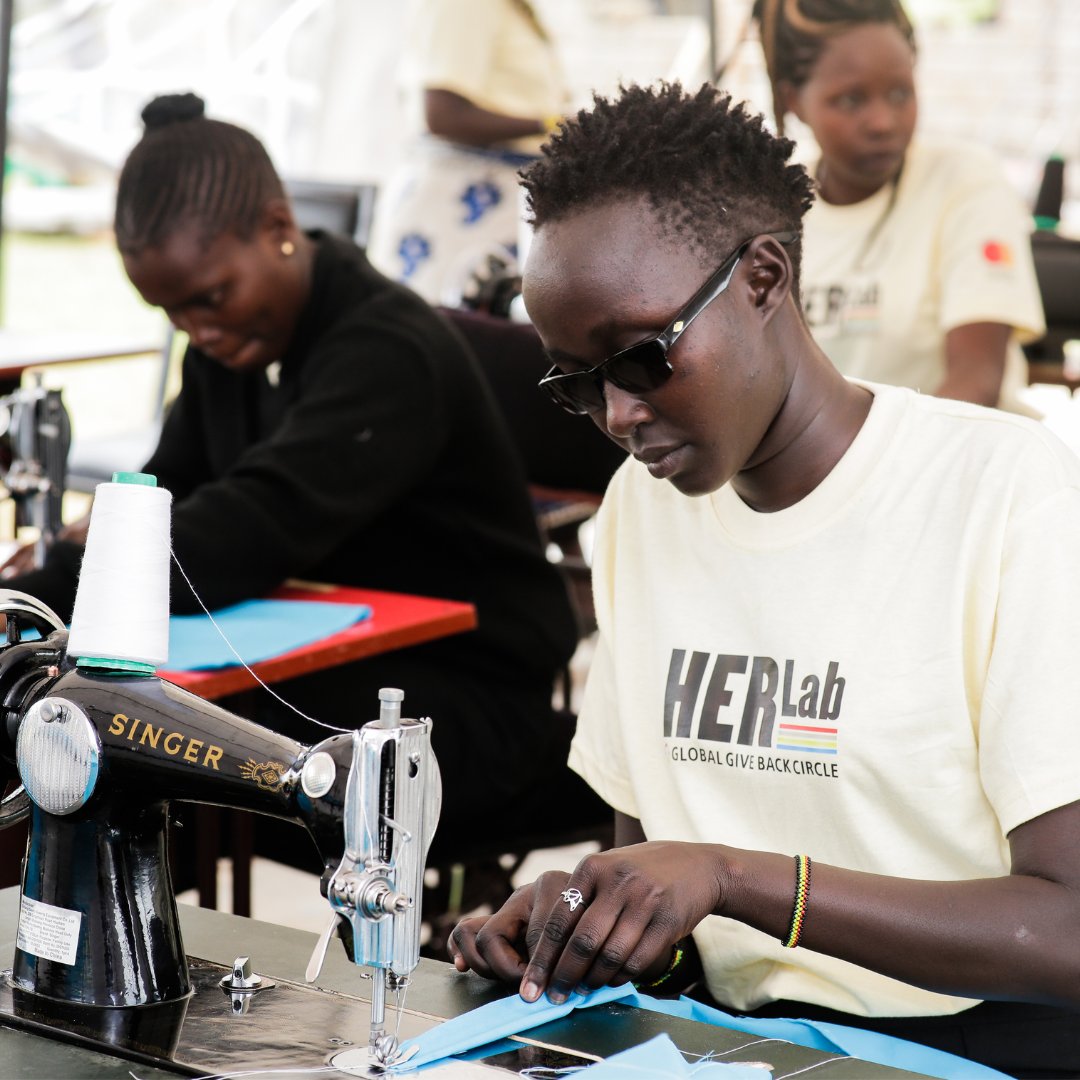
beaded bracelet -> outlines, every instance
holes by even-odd
[[[635,988],[640,991],[647,992],[654,991],[670,980],[682,963],[686,953],[685,939],[680,939],[673,947],[672,958],[666,970],[654,980],[648,983],[634,983]]]
[[[784,948],[795,948],[799,943],[804,925],[811,879],[811,861],[809,856],[803,855],[796,855],[796,884],[791,922],[786,936],[780,940]]]

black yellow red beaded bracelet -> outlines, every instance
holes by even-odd
[[[781,939],[782,945],[786,948],[795,948],[799,943],[804,928],[811,878],[811,861],[809,856],[803,855],[796,855],[796,883],[792,915],[790,925],[786,937]]]
[[[686,957],[688,945],[686,939],[682,939],[674,944],[671,961],[665,971],[655,979],[648,983],[634,982],[635,988],[640,991],[649,992],[659,989],[669,982],[679,969]]]

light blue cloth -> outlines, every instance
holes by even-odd
[[[606,987],[587,995],[573,994],[557,1006],[545,996],[535,1003],[526,1003],[518,994],[493,1002],[445,1022],[402,1044],[402,1054],[409,1052],[414,1044],[420,1048],[407,1064],[412,1068],[456,1055],[565,1016],[574,1009],[616,1002],[676,1017],[717,1025],[764,1038],[777,1038],[809,1048],[884,1065],[945,1080],[1009,1080],[1006,1074],[963,1058],[916,1043],[853,1027],[793,1019],[755,1019],[736,1016],[683,997],[676,1000],[656,999],[640,993],[629,984],[618,987]]]
[[[371,608],[367,605],[325,602],[259,599],[247,601],[213,612],[216,628],[208,615],[171,616],[169,623],[169,659],[165,669],[176,671],[191,671],[226,667],[240,662],[221,634],[224,635],[247,664],[254,664],[327,637],[371,616]]]
[[[529,1003],[517,995],[495,1001],[435,1026],[417,1037],[403,1042],[400,1049],[403,1057],[416,1045],[420,1046],[417,1054],[406,1062],[409,1067],[416,1067],[457,1055],[565,1016],[579,1006],[601,1004],[624,997],[633,987],[606,987],[590,995],[572,994],[563,1004],[554,1004],[545,996],[535,1003]]]
[[[703,1060],[692,1064],[687,1062],[669,1036],[663,1033],[645,1043],[614,1055],[604,1061],[588,1066],[575,1075],[583,1080],[632,1080],[664,1078],[692,1078],[706,1080],[770,1080],[773,1074],[768,1070],[744,1064]]]

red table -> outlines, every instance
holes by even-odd
[[[269,684],[352,661],[473,629],[477,625],[475,608],[470,603],[348,587],[295,583],[275,590],[270,597],[274,599],[312,600],[372,606],[371,617],[329,637],[253,665],[252,669],[264,683]],[[226,668],[183,672],[161,669],[158,673],[162,678],[211,700],[255,687],[258,683],[248,670],[238,664]]]

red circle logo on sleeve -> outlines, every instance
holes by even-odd
[[[983,245],[982,253],[985,260],[991,263],[1006,266],[1012,264],[1013,259],[1011,250],[1008,245],[1002,242],[990,240]]]

